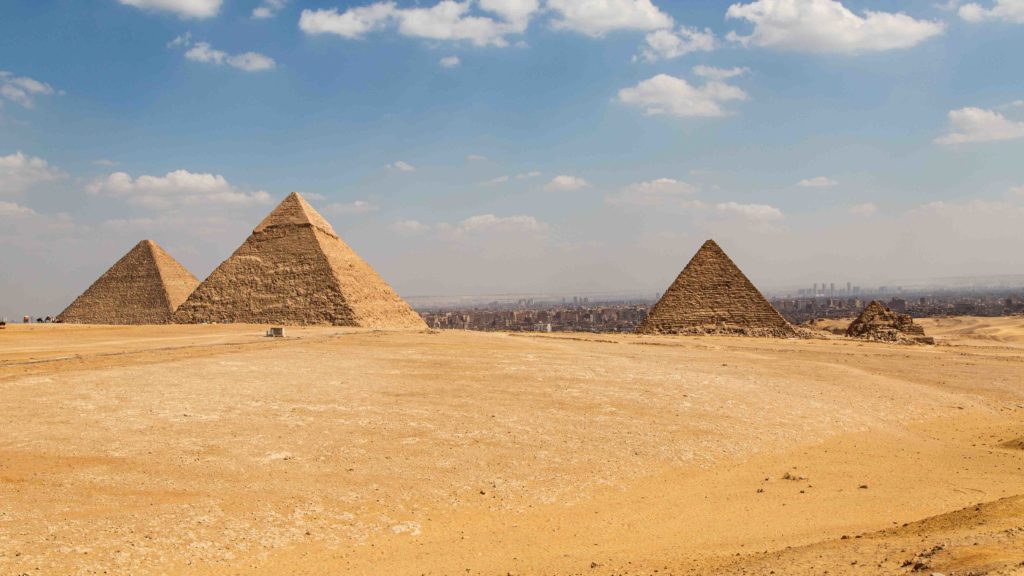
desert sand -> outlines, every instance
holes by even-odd
[[[264,325],[122,327],[14,324],[0,333],[0,574],[826,574],[1023,574],[1024,561],[1024,318],[956,318],[920,321],[937,346],[910,346],[834,339],[796,340],[750,338],[369,331],[326,327],[288,328],[286,339],[263,338]]]

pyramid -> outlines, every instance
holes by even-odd
[[[59,321],[69,323],[98,324],[156,324],[171,323],[175,309],[182,303],[199,283],[195,277],[157,244],[150,240],[143,240],[119,260],[57,317]]]
[[[755,336],[788,337],[796,336],[796,331],[771,305],[725,253],[713,240],[707,240],[638,327],[637,332],[648,334],[731,334]]]
[[[297,193],[292,193],[279,204],[253,231],[243,244],[206,279],[178,309],[174,320],[183,323],[200,323],[204,322],[306,325],[318,324],[391,329],[426,328],[424,321],[374,270],[340,239],[330,224]]]
[[[925,336],[923,327],[914,324],[911,315],[895,312],[877,300],[871,302],[850,325],[846,332],[847,336],[887,342],[913,342],[933,344],[935,339]]]

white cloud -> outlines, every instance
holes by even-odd
[[[849,209],[850,213],[861,216],[869,216],[874,214],[879,210],[876,204],[869,202],[850,206]]]
[[[515,178],[519,180],[533,178],[542,176],[542,172],[538,171],[528,171],[530,172],[521,173],[516,175]]]
[[[1007,118],[999,112],[972,107],[966,107],[948,112],[950,128],[947,134],[936,139],[936,143],[948,145],[1017,139],[1024,138],[1024,122],[1016,121]]]
[[[356,200],[349,203],[336,203],[326,206],[325,210],[330,213],[340,215],[363,214],[375,211],[379,208],[372,203],[362,200]]]
[[[480,5],[482,9],[497,14],[504,20],[520,26],[525,30],[529,20],[540,8],[540,4],[538,0],[480,0]]]
[[[50,85],[28,77],[18,77],[9,72],[0,70],[0,96],[10,101],[30,109],[34,107],[34,97],[39,96],[47,96],[56,93]]]
[[[584,179],[580,177],[568,175],[558,175],[551,180],[545,187],[546,190],[551,191],[571,191],[580,189],[589,186],[589,183]]]
[[[420,234],[427,231],[430,227],[416,220],[409,219],[397,221],[388,226],[388,229],[396,233],[408,235]]]
[[[183,18],[194,18],[201,19],[216,16],[223,0],[119,0],[120,4],[136,7],[141,9],[165,11],[172,12]]]
[[[679,117],[720,117],[731,113],[722,107],[724,102],[745,100],[749,97],[742,89],[718,80],[710,80],[701,86],[695,86],[683,79],[665,74],[660,74],[636,84],[636,86],[619,90],[618,97],[621,102],[644,108],[646,114],[651,115],[666,114]]]
[[[696,188],[688,183],[669,178],[660,178],[655,180],[630,184],[617,193],[606,196],[605,200],[608,204],[619,205],[654,206],[678,201],[683,198],[691,195],[696,192]]]
[[[271,202],[270,195],[264,191],[246,192],[238,189],[230,184],[223,176],[207,173],[192,173],[186,170],[180,169],[161,176],[142,175],[134,179],[126,172],[116,172],[94,180],[85,188],[90,194],[123,199],[129,203],[153,209],[168,209],[185,206],[214,205],[242,205],[267,204]]]
[[[393,26],[404,36],[434,40],[467,41],[477,46],[509,46],[506,36],[524,33],[531,17],[539,7],[537,0],[482,0],[479,5],[480,9],[498,15],[499,18],[470,13],[473,6],[471,1],[442,0],[435,5],[428,7],[398,8],[394,2],[387,1],[351,8],[340,14],[337,9],[303,10],[299,23],[300,30],[308,34],[336,34],[350,39],[359,38],[370,32]]]
[[[708,28],[701,29],[682,26],[675,32],[669,29],[657,30],[646,35],[645,42],[638,57],[633,60],[639,58],[649,62],[654,62],[660,59],[673,59],[698,51],[709,52],[714,50],[717,45],[714,33]]]
[[[508,175],[502,175],[483,182],[481,184],[488,185],[496,185],[506,183],[510,179]]]
[[[648,0],[548,0],[547,7],[557,13],[559,18],[552,23],[555,28],[575,31],[594,37],[599,37],[616,30],[633,30],[648,31],[671,28],[673,24],[672,17],[662,12]]]
[[[696,75],[704,78],[708,78],[718,80],[723,80],[743,75],[749,72],[749,68],[745,67],[721,68],[703,65],[698,65],[693,67],[692,71]]]
[[[723,213],[727,213],[736,214],[751,220],[763,221],[781,219],[784,214],[777,208],[769,205],[757,204],[744,204],[731,201],[732,202],[720,203],[715,205],[716,210]]]
[[[380,2],[369,5],[351,8],[340,14],[337,9],[323,10],[314,10],[304,9],[300,15],[299,28],[307,34],[333,34],[352,39],[359,38],[369,32],[383,28],[394,16],[396,10],[394,2]]]
[[[458,56],[448,56],[446,57],[442,57],[439,61],[440,66],[444,68],[453,68],[458,66],[462,63]]]
[[[166,48],[173,48],[186,47],[190,45],[192,41],[192,37],[190,32],[186,32],[186,33],[178,36],[166,44]]]
[[[271,58],[262,54],[254,52],[247,52],[234,55],[212,48],[208,42],[197,42],[185,52],[185,56],[188,60],[219,65],[227,64],[232,67],[249,72],[263,71],[273,69],[276,65],[275,61]]]
[[[38,184],[57,181],[66,177],[65,173],[58,169],[51,166],[41,158],[27,156],[20,151],[6,156],[0,156],[0,195],[18,195]]]
[[[309,192],[303,192],[302,195],[306,200],[323,201],[327,199],[325,195],[317,193]]]
[[[467,155],[466,160],[471,162],[480,161],[485,161],[489,159],[485,156],[476,154],[469,154],[471,155]]]
[[[97,159],[92,162],[93,165],[103,167],[110,167],[117,166],[118,162],[112,160],[106,159]]]
[[[1024,23],[1024,0],[996,0],[994,4],[991,8],[985,8],[977,3],[971,3],[963,5],[959,9],[959,14],[962,19],[971,22],[980,22],[988,20],[997,20],[1014,23]]]
[[[1024,198],[1024,186],[1013,186],[1015,187],[1010,187],[1008,191],[1010,195],[1022,198]]]
[[[524,215],[518,215],[503,217],[499,217],[493,214],[483,214],[469,217],[461,222],[455,231],[466,234],[495,231],[514,232],[543,232],[547,226],[532,216]]]
[[[836,186],[839,182],[824,176],[815,177],[801,180],[796,184],[801,187],[818,188],[831,187]]]
[[[251,16],[256,19],[265,19],[274,17],[287,4],[287,0],[264,0],[260,5],[253,9]]]
[[[0,218],[5,217],[16,217],[36,214],[36,212],[29,208],[13,202],[0,201]]]
[[[756,0],[748,4],[732,4],[725,13],[727,18],[747,20],[755,26],[749,36],[741,36],[734,32],[729,33],[728,38],[746,45],[796,51],[840,53],[863,53],[908,48],[944,32],[945,24],[939,21],[919,20],[902,13],[865,11],[862,18],[835,0]]]
[[[414,166],[408,163],[401,160],[399,160],[385,166],[388,167],[387,168],[404,172],[412,172],[416,170]]]
[[[443,0],[431,8],[411,8],[398,11],[399,25],[399,32],[405,36],[438,40],[468,41],[477,46],[508,46],[505,35],[522,33],[528,24],[526,19],[514,22],[499,21],[486,17],[468,15],[470,1],[460,2],[452,0]]]

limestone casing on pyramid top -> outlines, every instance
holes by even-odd
[[[286,225],[312,225],[333,236],[338,236],[331,225],[297,192],[292,192],[256,226],[253,232],[260,232],[270,227]]]

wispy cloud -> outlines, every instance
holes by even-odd
[[[29,77],[19,77],[7,71],[0,70],[0,97],[29,109],[34,108],[35,97],[53,95],[55,91],[52,86]]]
[[[818,188],[833,187],[839,184],[837,181],[824,176],[819,176],[817,177],[809,178],[800,180],[797,185],[801,187],[812,188]]]
[[[45,159],[29,156],[19,151],[6,156],[0,156],[0,196],[6,195],[11,196],[19,195],[37,185],[62,180],[68,176],[64,172],[52,166]]]
[[[378,206],[367,201],[363,200],[357,200],[347,203],[334,203],[326,206],[325,210],[331,214],[340,215],[347,215],[364,214],[378,210]]]
[[[580,189],[589,186],[589,183],[581,177],[569,175],[558,175],[553,178],[544,188],[549,191],[571,191]]]
[[[402,172],[412,172],[416,170],[415,166],[401,160],[393,162],[385,166],[389,169],[396,170]]]
[[[257,52],[247,52],[236,54],[230,54],[224,51],[213,48],[209,42],[193,42],[190,32],[177,37],[168,43],[168,48],[187,48],[184,54],[185,58],[192,61],[216,65],[227,65],[248,72],[256,72],[270,70],[276,67],[276,63],[272,58]]]

